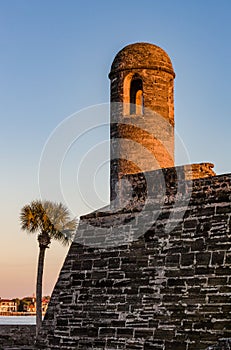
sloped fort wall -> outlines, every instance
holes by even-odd
[[[147,173],[127,176],[133,188],[133,203],[127,203],[127,208],[117,213],[95,213],[81,218],[76,240],[71,247],[54,290],[37,347],[43,349],[112,349],[147,350],[151,349],[172,350],[205,350],[209,345],[216,344],[219,338],[231,336],[231,263],[230,216],[230,174],[189,181],[184,181],[184,173],[180,167]],[[108,241],[109,248],[106,244],[108,234],[113,231],[114,226],[120,238],[110,237]],[[138,238],[136,234],[137,227],[142,235]],[[89,247],[79,244],[88,242]]]

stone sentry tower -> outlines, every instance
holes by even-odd
[[[164,51],[155,45],[138,43],[126,47],[118,53],[113,62],[110,75],[111,83],[111,138],[112,142],[111,183],[112,195],[119,194],[119,200],[125,192],[116,192],[116,182],[123,185],[123,179],[128,179],[141,202],[135,200],[120,210],[99,210],[81,217],[77,231],[55,286],[36,346],[40,350],[99,350],[114,349],[129,350],[134,349],[187,350],[230,349],[231,325],[231,265],[230,216],[231,174],[215,176],[211,163],[192,164],[174,167],[174,128],[173,87],[174,73],[170,59]],[[142,201],[145,196],[147,178],[152,185],[148,194],[147,207]],[[158,181],[159,173],[164,179],[164,184]],[[220,340],[220,346],[208,347]]]
[[[175,75],[171,61],[166,52],[158,46],[148,43],[136,43],[124,47],[116,56],[112,64],[109,76],[111,83],[111,197],[112,201],[120,189],[120,181],[124,175],[166,168],[174,166],[174,81]]]

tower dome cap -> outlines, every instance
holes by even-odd
[[[116,73],[125,70],[144,69],[161,70],[171,74],[175,77],[175,74],[173,68],[172,63],[167,53],[161,48],[153,44],[142,42],[127,45],[123,49],[118,52],[113,61],[111,66],[111,70],[109,74],[109,78]]]

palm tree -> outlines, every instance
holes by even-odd
[[[77,219],[70,219],[70,215],[68,209],[61,203],[56,203],[49,201],[34,200],[29,205],[25,205],[22,209],[20,215],[21,229],[30,233],[39,232],[37,237],[39,244],[39,253],[37,271],[36,296],[36,336],[37,336],[42,323],[42,281],[44,265],[45,251],[49,246],[52,239],[60,241],[64,245],[69,244],[72,240],[76,229],[77,223]]]

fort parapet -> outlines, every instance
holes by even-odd
[[[171,168],[165,173],[170,183],[164,195],[164,204],[159,208],[156,184],[149,195],[149,204],[143,208],[146,184],[145,178],[153,175],[153,185],[157,179],[155,173],[131,175],[136,198],[133,210],[125,210],[118,213],[108,213],[96,212],[81,218],[78,237],[71,247],[57,282],[44,322],[39,344],[41,349],[126,349],[205,350],[208,346],[216,343],[220,337],[231,337],[231,304],[230,300],[231,286],[230,276],[231,270],[230,211],[230,175],[215,176],[191,181],[176,181],[176,170]],[[134,241],[119,246],[111,241],[110,247],[102,248],[113,225],[122,236],[122,240],[136,235],[136,229],[145,234],[135,237]],[[88,238],[94,236],[100,245],[97,249]],[[87,242],[92,246],[81,245],[80,240]],[[187,193],[191,194],[187,203]]]

